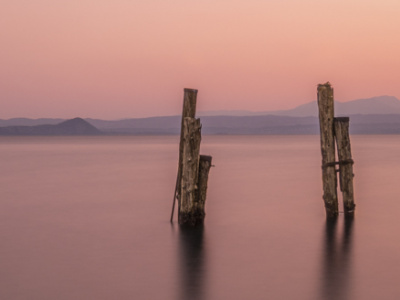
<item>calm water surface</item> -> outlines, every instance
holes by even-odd
[[[207,136],[203,138],[201,153],[212,155],[215,166],[210,173],[205,228],[185,232],[169,222],[177,170],[178,137],[0,137],[0,298],[9,300],[44,299],[175,299],[179,300],[250,299],[400,299],[400,231],[400,138],[396,136],[352,136],[355,178],[356,218],[346,223],[342,214],[336,224],[326,224],[322,198],[321,161],[318,136]]]

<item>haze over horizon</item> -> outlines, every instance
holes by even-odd
[[[180,114],[184,87],[198,89],[198,111],[233,110],[268,111],[289,109],[316,100],[316,85],[330,80],[335,90],[335,99],[341,102],[389,94],[400,99],[400,86],[396,83],[400,75],[400,18],[400,2],[392,0],[380,1],[371,0],[337,1],[333,4],[327,1],[306,0],[299,3],[293,0],[284,1],[230,0],[192,2],[177,0],[165,2],[156,0],[140,1],[73,0],[66,3],[44,0],[2,2],[0,13],[0,36],[2,43],[0,50],[0,85],[1,95],[0,118],[29,117],[73,118],[77,116],[106,119],[115,119]]]

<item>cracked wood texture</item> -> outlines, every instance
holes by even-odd
[[[354,177],[353,170],[353,162],[351,153],[351,149],[349,133],[349,117],[343,117],[339,118],[334,118],[334,125],[335,135],[338,153],[339,165],[339,170],[340,188],[342,192],[343,196],[343,203],[345,215],[352,216],[354,213],[355,206],[354,201],[353,178]]]
[[[181,131],[179,149],[178,169],[175,189],[174,193],[172,209],[170,221],[172,223],[173,219],[176,199],[178,200],[178,215],[180,208],[181,188],[182,168],[183,144],[183,130],[184,122],[185,118],[189,117],[190,118],[194,118],[196,113],[197,90],[193,89],[188,89],[184,88],[184,97],[182,113],[181,127]]]
[[[195,225],[204,223],[205,213],[205,205],[208,183],[208,178],[210,169],[212,165],[212,157],[207,155],[200,155],[199,168],[198,178],[198,182],[197,187],[198,185],[197,194],[195,200],[194,207],[193,211],[195,215]]]
[[[320,127],[320,136],[322,160],[322,172],[323,190],[324,192],[323,197],[325,204],[326,213],[327,217],[336,217],[338,214],[337,181],[335,166],[335,156],[334,133],[333,125],[334,119],[334,104],[333,89],[328,81],[327,83],[318,85],[318,103]]]
[[[195,118],[196,111],[197,97],[197,90],[193,89],[189,89],[185,88],[184,91],[184,96],[182,114],[181,128],[181,132],[179,150],[179,155],[178,170],[177,181],[176,192],[179,200],[179,198],[181,187],[180,188],[182,173],[182,167],[183,145],[183,137],[184,133],[183,132],[184,122],[185,118]]]
[[[201,127],[200,120],[198,119],[186,117],[183,121],[182,134],[182,162],[180,186],[179,208],[178,213],[178,221],[180,225],[196,225],[197,217],[195,211],[195,205],[197,194],[197,188],[199,169],[199,156],[201,137]]]

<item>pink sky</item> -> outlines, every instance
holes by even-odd
[[[400,0],[338,0],[334,1],[316,0],[167,0],[73,0],[65,1],[43,0],[15,0],[0,2],[0,118],[25,117],[88,117],[109,119],[180,114],[184,87],[198,89],[198,110],[244,110],[261,111],[291,108],[315,100],[317,84],[329,81],[334,85],[336,100],[345,101],[382,95],[400,96]]]

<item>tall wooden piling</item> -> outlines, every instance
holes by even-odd
[[[184,141],[184,130],[183,130],[186,117],[187,118],[195,118],[196,112],[197,96],[198,90],[194,89],[190,89],[184,88],[184,96],[182,113],[181,128],[181,132],[179,150],[179,159],[177,187],[176,190],[179,196],[182,174],[182,164]]]
[[[185,118],[183,124],[182,131],[183,135],[182,144],[182,163],[180,191],[178,195],[179,206],[178,207],[178,220],[179,224],[184,225],[186,224],[191,225],[196,225],[195,204],[197,202],[198,179],[199,169],[199,155],[201,136],[200,130],[201,128],[200,120],[193,118]]]
[[[184,122],[185,118],[195,118],[196,111],[197,95],[198,90],[194,89],[189,89],[185,88],[184,91],[183,107],[182,112],[181,127],[181,131],[179,149],[178,170],[177,174],[176,185],[174,193],[172,211],[170,220],[172,223],[174,213],[175,203],[176,199],[180,198],[181,189],[182,167],[183,145],[183,132]]]
[[[197,90],[191,89],[184,89],[184,97],[181,128],[181,134],[179,150],[179,156],[178,171],[172,211],[171,216],[171,223],[173,219],[176,198],[178,201],[178,221],[180,225],[185,225],[194,226],[203,223],[205,215],[205,204],[208,181],[208,176],[211,165],[212,156],[199,155],[201,138],[201,127],[200,120],[195,118],[197,95]]]
[[[349,118],[347,117],[334,118],[334,127],[336,143],[337,145],[339,163],[339,174],[340,188],[342,192],[343,196],[343,201],[344,211],[347,216],[353,215],[355,206],[354,201],[353,178],[353,161],[351,153],[351,149],[349,133]]]
[[[333,125],[334,119],[334,104],[333,89],[328,81],[327,83],[318,85],[318,103],[320,127],[320,136],[322,160],[322,172],[323,188],[324,192],[323,197],[325,204],[326,213],[327,217],[336,217],[338,214],[337,183],[335,164],[335,156],[334,133],[334,129]]]

